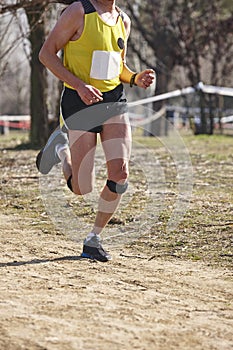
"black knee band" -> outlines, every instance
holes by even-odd
[[[110,191],[115,193],[122,194],[126,191],[128,187],[128,183],[127,182],[123,184],[119,184],[113,181],[109,180],[107,180],[107,187],[108,187]]]
[[[73,192],[72,183],[71,184],[72,176],[71,174],[67,181],[67,185],[69,189]]]

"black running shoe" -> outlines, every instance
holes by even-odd
[[[96,235],[91,238],[87,240],[88,239],[85,239],[83,247],[83,251],[81,255],[83,258],[87,258],[100,261],[101,262],[106,262],[110,260],[111,260],[111,256],[104,250],[100,242],[100,240],[98,236]]]
[[[59,163],[60,161],[59,157],[57,155],[55,150],[55,146],[60,143],[61,144],[68,144],[68,139],[66,134],[59,128],[52,133],[49,138],[46,145],[45,146],[38,154],[36,160],[36,165],[38,170],[43,174],[48,174],[54,165]]]

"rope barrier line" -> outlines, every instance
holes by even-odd
[[[168,99],[181,96],[183,95],[192,94],[196,92],[201,91],[204,93],[210,94],[214,94],[226,96],[233,97],[233,88],[221,87],[209,85],[205,85],[201,82],[199,83],[198,83],[196,87],[189,87],[172,91],[155,96],[152,96],[148,98],[141,99],[137,101],[130,102],[128,103],[129,107],[132,107],[144,104],[161,101],[162,100]]]
[[[30,121],[27,121],[27,120],[16,122],[18,121],[12,122],[14,121],[0,120],[0,126],[6,127],[8,128],[23,129],[30,130]]]
[[[176,97],[179,97],[183,95],[193,94],[199,91],[209,94],[213,94],[225,96],[233,97],[233,88],[221,87],[210,85],[204,85],[201,81],[194,87],[188,87],[181,89],[176,90],[158,95],[142,99],[136,101],[128,102],[128,106],[129,108],[160,101],[165,100]],[[0,126],[10,127],[17,128],[30,129],[30,119],[31,119],[29,115],[23,116],[12,116],[4,115],[0,117]],[[162,107],[160,110],[144,120],[134,121],[132,120],[133,124],[136,126],[147,124],[159,118],[166,113],[166,108]]]
[[[139,126],[147,124],[152,122],[158,119],[164,115],[165,115],[166,111],[166,108],[164,107],[163,106],[160,110],[150,116],[150,117],[142,119],[143,120],[137,120],[139,121],[132,119],[134,118],[130,119],[132,125],[135,126]]]
[[[136,101],[130,102],[128,104],[129,107],[132,107],[144,104],[153,103],[151,102],[156,102],[167,99],[193,93],[197,92],[196,91],[196,89],[192,87],[188,87],[183,89],[177,90],[175,90],[171,92],[165,93],[147,98],[141,99]]]
[[[223,87],[216,86],[210,85],[205,85],[201,82],[200,81],[197,85],[197,91],[200,90],[204,93],[211,94],[215,94],[224,96],[233,97],[233,88]]]

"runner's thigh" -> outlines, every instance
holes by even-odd
[[[95,133],[77,130],[69,130],[69,138],[71,155],[72,169],[72,185],[75,190],[80,189],[80,192],[83,194],[90,192],[92,188],[94,180],[94,160],[96,147],[97,137]]]
[[[129,121],[127,115],[121,115],[110,118],[103,126],[103,129],[101,133],[101,140],[107,163],[108,176],[111,180],[118,181],[122,179],[122,172],[128,172],[128,164],[130,156],[131,150],[131,141],[132,143],[131,129]]]

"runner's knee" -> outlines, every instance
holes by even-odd
[[[124,182],[128,179],[129,173],[128,168],[128,164],[125,162],[122,163],[118,165],[120,166],[116,167],[115,167],[109,170],[109,179],[116,182]]]
[[[121,194],[125,193],[128,187],[128,182],[121,183],[117,183],[111,180],[107,180],[106,184],[109,190],[114,193]]]
[[[122,194],[126,191],[128,187],[128,183],[127,180],[129,175],[127,163],[123,163],[118,169],[119,170],[111,173],[109,173],[109,177],[106,184],[110,191],[115,193]]]

